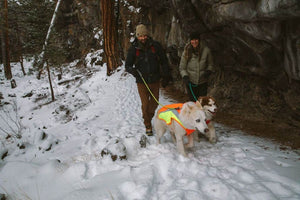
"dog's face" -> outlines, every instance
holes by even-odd
[[[206,118],[205,113],[200,103],[198,101],[195,103],[193,102],[186,105],[188,106],[184,109],[183,109],[186,114],[182,116],[185,119],[181,119],[184,121],[192,127],[199,130],[200,132],[204,133],[208,131],[208,127],[206,123]]]
[[[202,133],[206,133],[208,131],[208,127],[206,122],[206,118],[205,114],[203,110],[196,110],[195,112],[191,114],[192,116],[193,121],[195,129],[196,129]]]
[[[204,96],[206,97],[200,97],[198,100],[201,104],[203,108],[203,109],[205,112],[206,116],[208,119],[212,119],[215,115],[217,111],[217,107],[216,102],[214,98],[209,96]]]

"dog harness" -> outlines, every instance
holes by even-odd
[[[184,103],[179,103],[175,104],[172,104],[167,106],[167,108],[163,107],[158,111],[158,118],[165,121],[167,125],[170,125],[174,119],[184,130],[185,130],[187,135],[189,135],[195,131],[195,129],[188,129],[184,126],[179,118],[179,115],[181,111],[183,104]]]

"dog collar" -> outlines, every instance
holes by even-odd
[[[206,120],[206,124],[209,124],[211,121],[212,120]]]

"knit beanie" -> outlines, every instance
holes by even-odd
[[[136,37],[143,36],[143,35],[147,35],[148,37],[148,31],[145,25],[141,24],[137,26],[136,29]]]
[[[197,32],[192,32],[190,35],[189,39],[191,40],[196,39],[200,40],[200,34]]]

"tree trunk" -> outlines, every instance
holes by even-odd
[[[119,54],[117,40],[117,29],[115,21],[114,8],[114,0],[100,0],[101,13],[103,30],[104,42],[104,51],[106,56],[107,68],[107,75],[111,75],[113,72],[121,63],[119,58]]]
[[[26,75],[25,68],[24,70],[23,57],[23,46],[21,40],[20,33],[21,31],[18,25],[18,23],[16,23],[16,27],[17,31],[16,35],[17,39],[17,51],[16,51],[19,58],[19,61],[21,65],[21,69],[23,73],[24,77]],[[17,20],[18,22],[18,17]]]
[[[6,65],[6,58],[5,60],[6,56],[6,53],[5,48],[6,50],[5,45],[5,37],[3,29],[4,29],[3,26],[4,28],[3,23],[1,19],[0,24],[0,28],[1,44],[1,49],[2,57],[2,61],[4,68]]]
[[[26,74],[24,67],[23,60],[22,52],[19,53],[21,53],[19,58],[21,66],[21,67],[24,77]]]
[[[59,5],[60,7],[61,0],[58,0],[56,4],[56,7],[51,20],[50,25],[48,29],[47,35],[45,40],[44,43],[43,48],[41,54],[40,54],[38,59],[37,64],[39,71],[37,77],[39,80],[43,69],[43,68],[45,60],[45,53],[48,43],[52,29],[53,28],[56,17],[58,11]]]
[[[5,75],[6,79],[10,80],[12,77],[10,62],[9,44],[8,27],[8,13],[7,4],[7,0],[3,0],[3,4],[4,4],[3,8],[4,8],[3,16],[2,27],[1,35],[2,41],[2,50],[3,60]]]
[[[50,68],[48,62],[46,62],[48,76],[50,87],[51,94],[52,100],[52,101],[56,101],[55,100],[54,92],[51,79]]]

